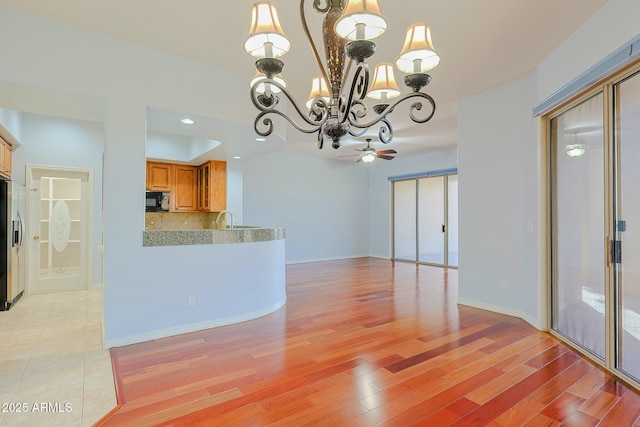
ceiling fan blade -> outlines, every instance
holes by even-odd
[[[390,150],[385,150],[377,151],[377,154],[397,154],[397,151],[392,149],[388,149]]]
[[[340,158],[343,157],[352,157],[361,156],[358,154],[354,154],[356,155],[346,155],[336,156]]]
[[[390,160],[394,159],[395,158],[394,156],[386,155],[378,155],[377,157],[381,159]]]

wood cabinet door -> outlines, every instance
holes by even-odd
[[[0,175],[1,175],[7,178],[11,178],[11,168],[12,158],[11,145],[10,145],[2,139],[0,137]]]
[[[6,173],[5,161],[6,153],[5,145],[4,141],[0,139],[0,174],[4,176]]]
[[[162,191],[167,192],[171,191],[173,170],[172,169],[173,164],[165,163],[147,162],[147,189],[151,191]]]
[[[210,166],[209,161],[198,168],[198,210],[203,211],[210,211]]]
[[[226,162],[222,161],[210,161],[210,180],[209,184],[210,188],[209,211],[219,212],[226,209],[226,188],[227,184],[226,175]]]
[[[5,152],[4,160],[5,170],[6,173],[9,178],[11,177],[12,169],[12,154],[11,147],[9,144],[5,144],[4,150]]]
[[[183,165],[174,165],[174,182],[171,200],[171,203],[174,211],[197,211],[197,174],[198,168],[193,166]]]

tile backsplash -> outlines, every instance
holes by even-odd
[[[145,212],[145,230],[185,230],[222,228],[226,226],[226,215],[220,220],[219,227],[216,227],[215,220],[219,212]]]

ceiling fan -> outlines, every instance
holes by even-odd
[[[362,161],[368,163],[373,162],[376,158],[380,158],[386,160],[392,160],[395,156],[390,155],[398,153],[392,149],[388,150],[376,151],[374,148],[370,147],[370,143],[371,139],[367,137],[367,146],[362,149],[354,149],[360,152],[360,154],[349,155],[339,156],[337,157],[353,157],[357,156],[361,157],[356,161],[358,162]]]

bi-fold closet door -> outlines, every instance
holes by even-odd
[[[426,176],[393,181],[393,233],[394,237],[393,256],[395,260],[410,261],[441,266],[457,266],[458,257],[457,240],[457,175]]]
[[[549,116],[550,152],[550,202],[551,330],[582,349],[601,364],[638,386],[640,382],[640,70],[628,71],[593,89],[576,101]]]

